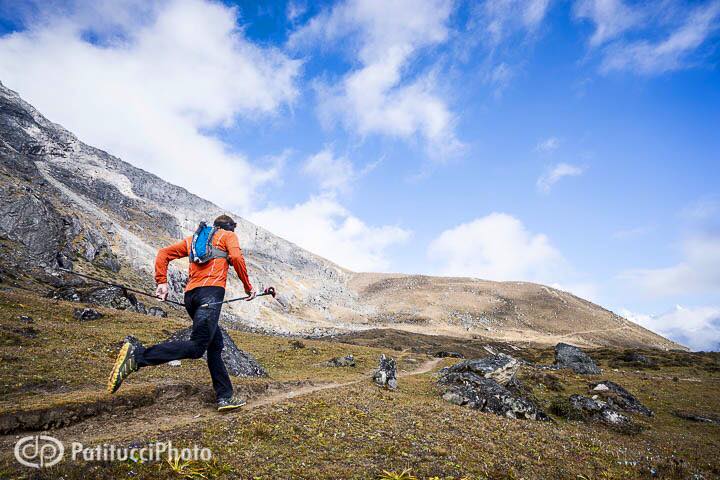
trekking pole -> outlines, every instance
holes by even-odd
[[[228,300],[216,302],[212,302],[206,303],[201,305],[200,308],[207,308],[214,305],[218,305],[223,304],[230,303],[250,298],[250,295],[244,297],[240,297]],[[271,286],[266,288],[262,292],[255,295],[256,298],[263,296],[270,295],[275,299],[276,293],[275,288]]]
[[[127,287],[123,285],[110,282],[88,275],[80,273],[67,269],[63,268],[59,268],[59,270],[87,279],[91,280],[111,286],[122,289],[126,291],[154,298],[160,301],[155,295],[142,291]],[[186,306],[182,303],[171,300],[161,300],[162,301],[183,307]]]

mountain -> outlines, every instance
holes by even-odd
[[[16,93],[0,85],[0,241],[4,254],[0,256],[0,282],[21,287],[53,289],[78,281],[59,271],[58,267],[71,268],[147,290],[153,289],[153,262],[157,249],[193,232],[200,220],[210,220],[224,211],[220,207],[94,147],[88,146],[61,126],[50,122]],[[667,349],[682,347],[603,308],[568,293],[542,285],[520,282],[495,282],[472,279],[351,272],[231,213],[238,223],[237,231],[253,282],[258,287],[273,285],[280,293],[278,301],[236,302],[225,307],[225,320],[240,328],[280,333],[323,334],[362,329],[387,327],[422,333],[480,337],[520,342],[555,343],[560,340],[585,345],[638,346]],[[179,299],[186,277],[187,261],[176,261],[171,268],[170,281],[174,297]],[[228,298],[243,295],[239,282],[231,275]]]

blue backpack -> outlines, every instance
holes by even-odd
[[[209,226],[205,222],[201,222],[193,236],[192,241],[190,255],[190,261],[199,264],[205,263],[215,258],[228,258],[228,253],[212,245],[212,240],[218,228]]]

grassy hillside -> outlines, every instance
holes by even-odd
[[[627,359],[627,351],[608,348],[589,351],[604,370],[603,376],[578,376],[569,371],[548,372],[525,365],[518,377],[555,421],[545,423],[508,419],[449,404],[440,397],[432,373],[456,359],[435,360],[422,353],[413,353],[412,335],[406,332],[408,345],[401,345],[393,335],[391,346],[376,336],[365,345],[355,336],[354,345],[333,341],[303,340],[301,349],[286,338],[230,332],[239,347],[252,353],[270,371],[269,379],[233,379],[236,389],[249,397],[249,405],[239,413],[220,415],[215,412],[206,366],[202,360],[183,360],[180,367],[165,366],[145,369],[131,377],[115,397],[104,393],[106,374],[123,337],[130,332],[148,344],[189,323],[179,312],[165,319],[102,308],[102,319],[81,322],[73,318],[75,303],[55,301],[16,291],[0,291],[0,321],[2,353],[0,365],[0,424],[10,432],[1,436],[0,478],[207,478],[318,479],[375,478],[409,469],[405,478],[648,478],[653,470],[659,478],[688,478],[697,473],[708,479],[720,476],[720,425],[684,420],[672,412],[683,411],[711,416],[720,412],[720,354],[647,351],[655,366],[642,368]],[[33,471],[16,464],[11,450],[18,437],[44,430],[65,442],[126,445],[170,439],[177,446],[197,444],[213,449],[214,461],[172,466],[167,463],[105,463],[63,462],[47,470]],[[624,386],[655,412],[654,418],[634,417],[642,431],[635,434],[617,432],[600,425],[565,419],[558,405],[572,393],[587,393],[587,382],[606,378]],[[398,359],[401,375],[397,392],[383,391],[370,384],[370,375],[382,351]],[[534,362],[551,363],[553,353],[546,346],[525,344],[512,350],[516,356]],[[358,364],[353,368],[329,368],[323,361],[352,352]],[[33,430],[11,428],[18,419],[35,426]],[[438,336],[439,348],[458,346]]]

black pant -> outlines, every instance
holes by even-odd
[[[207,362],[217,399],[232,397],[233,389],[226,367],[221,357],[223,346],[223,339],[218,323],[221,309],[221,305],[199,308],[202,304],[224,300],[225,289],[217,286],[197,287],[185,293],[184,302],[188,313],[193,320],[192,332],[189,341],[174,341],[161,343],[138,351],[135,356],[140,367],[162,364],[174,360],[190,358],[201,358],[203,354],[207,352]]]

